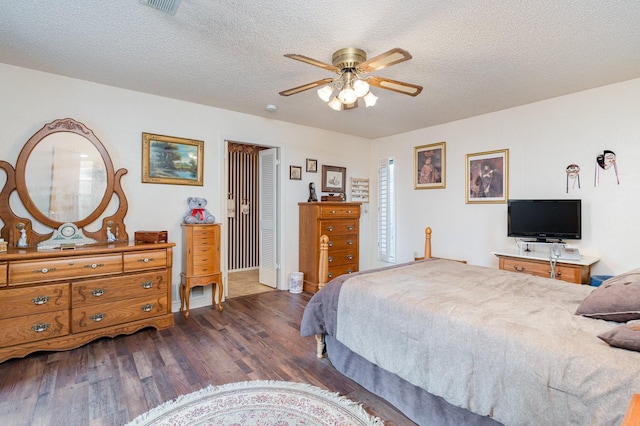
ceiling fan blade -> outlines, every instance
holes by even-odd
[[[321,80],[320,80],[300,86],[294,88],[279,92],[280,95],[285,96],[289,96],[295,94],[317,87],[327,84],[334,80],[331,78],[326,78]]]
[[[284,56],[289,58],[303,62],[312,65],[319,67],[332,72],[336,72],[339,71],[337,67],[333,65],[328,64],[324,62],[313,59],[302,55],[296,54],[285,54]]]
[[[394,48],[373,58],[367,60],[357,67],[364,72],[372,72],[413,58],[407,51],[400,48]]]
[[[416,96],[421,93],[423,87],[421,86],[403,82],[375,76],[371,76],[366,80],[370,85],[408,95],[412,96]]]

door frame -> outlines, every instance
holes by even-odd
[[[261,142],[248,142],[246,138],[239,138],[226,135],[221,135],[221,157],[223,160],[223,167],[221,167],[219,176],[222,188],[220,192],[220,206],[221,221],[224,220],[221,232],[221,258],[222,280],[224,284],[224,289],[223,300],[227,299],[228,291],[228,258],[229,254],[228,239],[228,228],[226,225],[227,218],[226,209],[228,195],[227,191],[229,183],[228,180],[228,160],[229,156],[228,145],[229,142],[240,144],[253,145],[276,149],[277,153],[276,190],[276,230],[274,234],[276,237],[276,276],[276,289],[281,291],[284,287],[282,272],[282,243],[283,239],[282,230],[282,193],[281,189],[282,159],[282,147],[276,144]]]

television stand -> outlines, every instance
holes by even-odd
[[[548,253],[531,251],[527,252],[520,250],[507,249],[491,253],[499,259],[499,269],[520,273],[543,277],[550,278],[551,274],[551,270]],[[580,260],[571,260],[561,259],[557,260],[555,269],[556,279],[571,283],[580,284],[589,284],[591,266],[600,260],[598,258],[586,256],[582,256]]]

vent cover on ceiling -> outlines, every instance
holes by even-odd
[[[140,3],[150,6],[169,14],[175,15],[181,0],[139,0]]]

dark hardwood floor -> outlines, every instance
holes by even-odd
[[[0,363],[0,426],[28,425],[122,425],[159,404],[210,385],[251,380],[278,380],[304,382],[338,393],[362,404],[371,413],[385,419],[387,425],[414,425],[388,403],[337,372],[327,359],[318,360],[315,356],[315,339],[311,337],[302,338],[299,333],[299,325],[304,307],[310,298],[308,293],[292,294],[283,290],[230,299],[225,302],[223,312],[207,308],[193,309],[188,320],[176,313],[176,327],[160,331],[146,329],[128,336],[101,339],[74,350],[62,352],[44,352]]]

